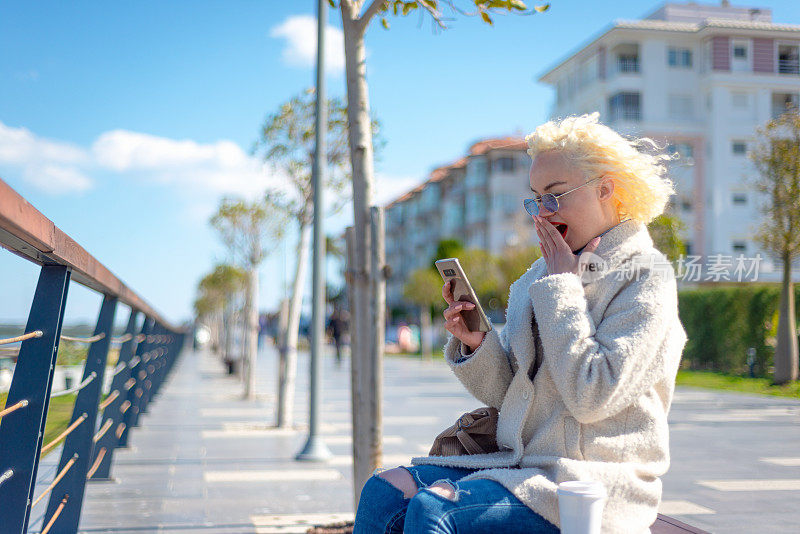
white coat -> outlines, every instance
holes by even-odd
[[[645,224],[629,219],[605,232],[595,253],[605,261],[605,269],[594,279],[571,273],[548,275],[543,257],[511,285],[505,325],[500,333],[492,328],[478,348],[463,362],[455,363],[466,354],[460,341],[451,335],[444,348],[445,358],[461,382],[479,401],[499,409],[497,436],[500,452],[478,455],[412,458],[412,465],[428,464],[479,469],[462,480],[489,479],[499,482],[530,508],[560,528],[556,489],[559,482],[574,480],[596,480],[603,483],[609,495],[603,513],[602,533],[645,534],[655,520],[662,492],[661,476],[667,471],[670,462],[667,418],[686,335],[678,316],[675,270],[654,246]]]

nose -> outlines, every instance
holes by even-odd
[[[547,217],[552,215],[556,212],[551,211],[545,207],[543,202],[542,202],[540,203],[539,204],[539,216],[542,217]]]

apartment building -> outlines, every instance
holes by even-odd
[[[514,137],[479,140],[469,148],[467,155],[448,165],[433,169],[427,181],[385,206],[386,214],[386,256],[393,270],[387,284],[387,305],[389,309],[403,307],[403,287],[411,271],[429,266],[440,240],[451,238],[458,239],[467,247],[482,248],[499,255],[506,248],[537,241],[530,219],[522,205],[522,199],[530,196],[529,177],[530,159],[526,152],[527,145],[523,139]]]
[[[754,256],[761,251],[752,239],[761,200],[745,182],[757,172],[746,155],[755,140],[755,129],[800,102],[800,25],[773,23],[771,9],[752,7],[733,7],[726,0],[719,4],[667,3],[642,20],[616,22],[539,77],[539,81],[550,85],[557,91],[551,117],[599,111],[603,122],[624,133],[643,135],[668,144],[683,157],[672,165],[671,175],[679,191],[672,208],[686,223],[689,253],[708,257],[713,254]],[[761,267],[776,269],[759,279],[780,279],[779,266],[767,261]]]

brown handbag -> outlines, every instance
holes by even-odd
[[[454,425],[446,429],[436,437],[428,456],[446,456],[490,453],[500,451],[496,441],[496,432],[498,416],[498,410],[491,407],[483,407],[470,412],[463,414]]]

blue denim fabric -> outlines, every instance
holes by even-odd
[[[355,519],[354,534],[393,534],[402,533],[415,534],[428,533],[445,534],[456,533],[463,534],[492,532],[538,534],[559,534],[559,529],[522,503],[510,492],[499,483],[489,480],[457,481],[475,471],[469,469],[453,468],[427,465],[405,467],[412,475],[420,489],[414,497],[406,499],[401,491],[375,473],[363,487]],[[447,480],[457,490],[453,501],[427,489],[428,485]]]

